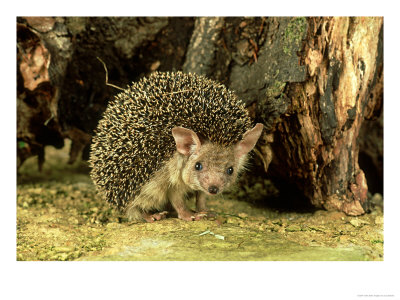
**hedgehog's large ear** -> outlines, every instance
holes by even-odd
[[[176,143],[177,151],[182,154],[188,156],[193,153],[197,151],[200,148],[201,144],[200,140],[196,133],[192,130],[181,127],[174,127],[172,130],[172,134],[174,138]]]
[[[240,158],[252,150],[256,144],[262,132],[263,128],[263,124],[259,123],[257,123],[254,128],[251,129],[246,132],[243,136],[242,140],[238,142],[235,146],[235,157]]]

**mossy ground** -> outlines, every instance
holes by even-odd
[[[50,147],[46,148],[46,160],[43,172],[38,173],[36,158],[32,158],[23,165],[18,174],[17,197],[17,260],[186,260],[190,261],[213,260],[251,261],[256,260],[383,260],[383,218],[381,205],[376,205],[371,213],[357,217],[351,217],[339,212],[329,212],[321,210],[306,213],[292,212],[280,212],[266,208],[256,207],[249,203],[223,197],[210,199],[208,203],[210,208],[218,213],[218,218],[195,222],[185,222],[172,217],[152,224],[128,222],[99,198],[88,174],[89,170],[85,162],[77,162],[73,165],[66,165],[69,143],[63,150],[56,150]]]

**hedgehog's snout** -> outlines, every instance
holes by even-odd
[[[209,193],[214,195],[218,193],[219,189],[217,186],[211,185],[213,186],[209,186],[208,189],[208,191]]]

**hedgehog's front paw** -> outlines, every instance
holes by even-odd
[[[194,221],[196,219],[195,214],[194,212],[187,210],[180,210],[182,211],[178,212],[178,218],[182,220],[189,221]]]
[[[163,212],[154,213],[154,214],[147,213],[143,213],[143,217],[147,222],[151,223],[155,221],[158,221],[162,219],[166,218],[167,213],[168,213],[167,211],[163,211]]]
[[[177,216],[181,219],[187,221],[196,221],[209,218],[213,218],[217,215],[215,213],[207,211],[201,212],[197,212],[185,211],[183,212],[182,212]]]
[[[210,218],[214,218],[216,217],[216,213],[209,211],[201,211],[196,213],[195,214],[195,220],[198,220]]]

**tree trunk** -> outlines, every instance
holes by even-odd
[[[18,147],[22,149],[28,144],[39,147],[29,155],[42,155],[42,148],[50,141],[40,142],[39,133],[32,131],[26,120],[37,120],[31,116],[41,115],[45,120],[36,121],[43,125],[47,119],[52,120],[52,129],[60,136],[72,139],[71,162],[75,160],[77,153],[90,144],[90,137],[108,101],[118,90],[106,85],[104,66],[97,57],[105,62],[110,82],[121,87],[155,70],[195,72],[224,83],[244,100],[252,117],[265,125],[264,135],[255,152],[263,167],[263,173],[282,183],[295,185],[314,206],[343,211],[350,215],[360,215],[368,210],[366,177],[359,164],[360,144],[363,164],[372,173],[382,174],[383,40],[383,18],[313,17],[217,18],[18,18]],[[34,55],[39,55],[46,64],[35,74],[28,68],[24,68]],[[33,99],[39,99],[43,105],[32,107]],[[29,153],[19,151],[18,155],[22,161]],[[371,180],[382,181],[382,176],[374,178],[367,174]],[[369,132],[376,132],[373,140]],[[39,89],[45,87],[45,92]]]
[[[244,20],[225,19],[224,39],[231,41],[231,51],[236,57],[230,67],[229,86],[239,94],[248,104],[257,103],[256,115],[266,125],[267,131],[264,145],[259,145],[260,156],[264,163],[265,172],[287,182],[294,182],[314,206],[339,210],[351,215],[359,215],[368,210],[367,195],[368,188],[364,172],[360,169],[358,161],[359,151],[359,132],[364,119],[372,117],[382,107],[383,73],[382,49],[383,45],[383,18],[333,18],[272,18],[262,21],[260,26],[254,19]],[[192,46],[202,47],[196,41],[206,39],[210,40],[205,32],[208,25],[214,19],[206,18],[196,23],[195,32],[204,32],[203,37],[192,41]],[[214,71],[207,69],[203,74],[210,75]],[[194,67],[185,69],[191,71],[198,70]],[[186,60],[192,60],[190,51]],[[252,64],[247,62],[254,56]],[[232,34],[238,38],[231,38]]]
[[[382,18],[313,18],[308,20],[308,29],[304,51],[300,58],[307,68],[307,78],[303,83],[291,84],[291,106],[287,114],[276,128],[275,141],[272,146],[277,158],[278,165],[274,170],[282,176],[292,178],[303,190],[305,194],[315,206],[339,210],[351,215],[358,215],[368,211],[367,194],[368,188],[364,172],[360,169],[358,161],[359,151],[359,132],[364,119],[371,118],[375,110],[382,106],[383,75],[382,48]],[[282,174],[281,170],[289,170],[289,173]]]

